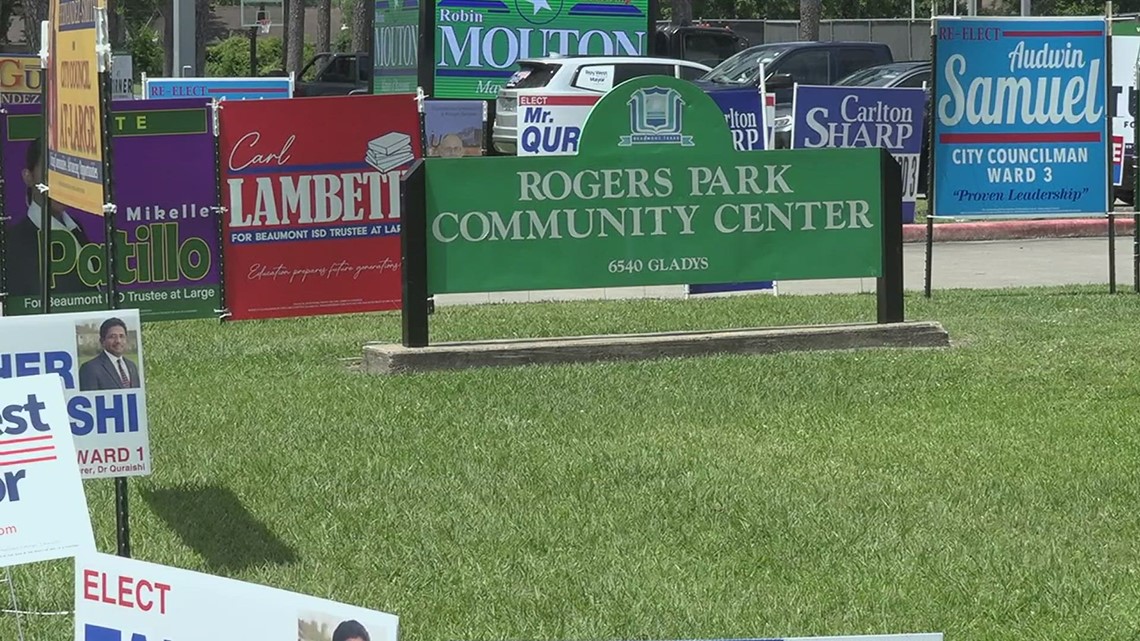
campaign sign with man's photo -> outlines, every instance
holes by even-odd
[[[230,320],[272,318],[399,309],[401,300],[400,263],[400,180],[407,167],[421,155],[419,119],[414,95],[329,96],[283,101],[224,101],[219,108],[219,142],[224,206],[223,242],[226,265],[226,309]]]
[[[0,318],[0,378],[15,378],[53,373],[62,378],[71,428],[75,443],[75,460],[84,479],[149,475],[151,470],[140,317],[136,308],[110,311],[51,314]]]
[[[396,615],[248,582],[96,552],[77,555],[75,563],[75,641],[128,641],[132,639],[183,641],[279,640],[316,641],[397,641],[399,619]]]
[[[486,103],[482,101],[446,100],[424,100],[425,157],[456,158],[466,156],[482,156],[485,148],[484,131]]]
[[[82,551],[94,551],[95,545],[85,493],[75,461],[75,445],[69,429],[63,386],[60,375],[41,374],[0,380],[0,505],[0,567],[70,557]]]
[[[920,163],[924,134],[924,116],[926,93],[922,88],[894,88],[796,85],[793,94],[793,124],[791,134],[791,146],[794,150],[827,147],[878,147],[888,149],[901,166],[903,183],[903,223],[914,222]]]
[[[113,170],[115,179],[117,263],[120,306],[140,308],[144,321],[212,317],[220,304],[220,262],[214,141],[208,102],[201,99],[173,101],[124,101],[113,104]],[[69,312],[106,309],[104,254],[105,228],[104,218],[51,201],[44,216],[46,198],[35,187],[42,182],[43,126],[40,105],[14,105],[0,116],[0,164],[3,168],[4,253],[4,316],[40,314],[40,232],[50,218],[52,311]]]

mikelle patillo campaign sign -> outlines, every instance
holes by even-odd
[[[1108,211],[1110,122],[1107,105],[1108,90],[1106,18],[975,18],[941,17],[936,19],[937,44],[934,65],[934,215],[971,217],[1103,214]]]
[[[84,479],[149,475],[151,471],[141,327],[138,309],[69,313],[0,318],[0,379],[10,379],[41,375],[55,375],[62,381],[66,400],[66,415],[74,441],[74,450],[65,453]]]
[[[290,640],[397,641],[399,619],[395,615],[257,584],[100,553],[92,552],[77,556],[75,564],[75,641],[286,641]]]
[[[69,430],[61,376],[43,374],[0,381],[0,524],[0,567],[70,557],[81,551],[94,551],[95,545],[84,489],[75,462],[75,450]]]
[[[224,101],[219,110],[219,141],[223,196],[223,253],[226,269],[225,303],[230,319],[272,318],[398,309],[400,302],[400,179],[407,167],[422,154],[415,97],[410,95],[319,97],[284,101]]]

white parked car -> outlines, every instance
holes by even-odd
[[[549,56],[551,57],[523,59],[518,62],[519,69],[498,92],[496,104],[492,136],[493,148],[500,153],[515,154],[517,143],[517,108],[519,96],[529,94],[549,96],[602,95],[623,82],[636,77],[651,75],[667,75],[692,81],[710,71],[710,67],[696,62],[680,59],[642,56]]]

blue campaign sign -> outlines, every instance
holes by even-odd
[[[753,88],[707,91],[721,109],[732,132],[735,148],[740,151],[764,150],[766,146],[766,125],[759,91]]]
[[[1108,90],[1106,20],[1102,18],[941,18],[936,18],[936,52],[934,68],[934,213],[939,216],[973,217],[1105,214],[1109,209],[1109,168],[1110,121],[1106,107]]]
[[[793,124],[791,134],[791,148],[796,149],[835,147],[880,147],[889,150],[901,166],[903,181],[903,223],[913,222],[924,131],[923,127],[926,93],[922,88],[898,88],[796,85],[793,94]]]
[[[738,151],[760,151],[766,149],[767,127],[765,120],[765,112],[759,91],[753,88],[707,91],[708,95],[713,98],[724,114],[733,136],[734,146]],[[754,281],[750,282],[715,284],[691,284],[686,288],[689,295],[732,292],[736,291],[775,290],[774,281]]]
[[[143,90],[145,99],[171,99],[191,97],[232,100],[280,99],[293,97],[294,84],[292,76],[281,77],[231,78],[150,78],[143,76]]]

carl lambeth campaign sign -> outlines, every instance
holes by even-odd
[[[935,215],[964,217],[1104,214],[1109,208],[1109,136],[1106,19],[1095,18],[937,18],[934,103],[935,167]]]

